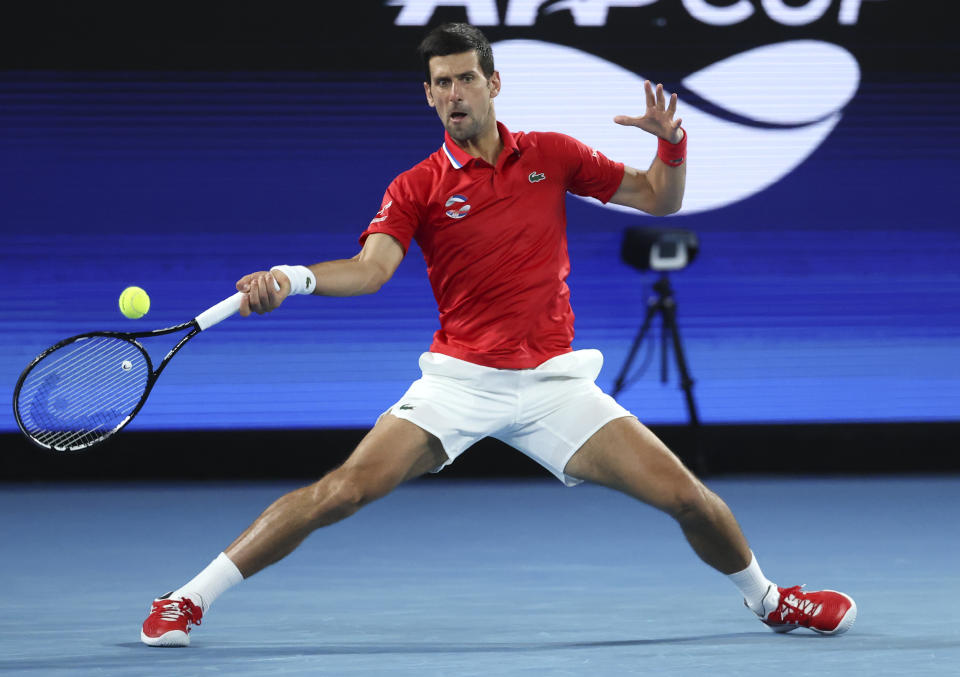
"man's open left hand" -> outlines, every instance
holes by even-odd
[[[614,121],[618,124],[637,127],[666,140],[671,143],[679,143],[683,137],[683,131],[679,128],[682,122],[681,118],[673,119],[676,112],[677,96],[674,92],[667,103],[662,84],[657,84],[655,91],[649,80],[644,80],[647,108],[646,113],[641,117],[634,117],[623,115],[615,116]]]

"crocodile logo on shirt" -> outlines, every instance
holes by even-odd
[[[529,174],[528,179],[530,183],[535,183],[540,181],[545,180],[546,177],[544,173],[534,171]]]

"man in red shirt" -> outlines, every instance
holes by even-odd
[[[675,117],[676,95],[666,98],[662,86],[645,83],[647,110],[641,117],[616,116],[616,123],[633,126],[659,137],[658,155],[646,171],[623,165],[563,134],[512,132],[496,120],[493,104],[501,85],[489,42],[478,29],[465,24],[448,24],[433,30],[421,43],[427,103],[436,110],[446,130],[442,148],[390,183],[380,208],[360,238],[361,250],[354,258],[300,266],[281,266],[243,276],[236,285],[245,294],[241,314],[271,312],[291,293],[347,296],[374,293],[393,276],[414,237],[422,248],[442,324],[420,362],[423,374],[394,406],[388,409],[343,465],[315,483],[281,497],[193,580],[156,600],[141,632],[143,642],[157,646],[187,646],[190,629],[223,591],[289,554],[314,530],[343,519],[405,481],[444,467],[481,437],[495,436],[532,457],[569,486],[586,480],[614,488],[659,509],[676,519],[693,549],[704,562],[728,576],[760,619],[780,633],[804,626],[826,635],[846,632],[856,618],[856,606],[848,596],[834,591],[804,592],[798,587],[780,589],[763,575],[733,515],[723,501],[700,482],[646,427],[594,384],[603,359],[597,350],[571,351],[574,317],[569,303],[565,197],[568,191],[663,216],[679,210],[684,192],[686,134]]]

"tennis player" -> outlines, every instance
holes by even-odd
[[[568,486],[589,481],[619,490],[674,517],[696,554],[707,564],[727,576],[740,591],[748,608],[777,633],[804,627],[826,635],[848,631],[856,618],[856,604],[845,593],[779,587],[765,577],[728,506],[700,482],[653,433],[594,383],[603,362],[599,350],[571,350],[574,316],[569,301],[565,201],[567,191],[663,216],[679,210],[684,192],[687,136],[675,114],[677,100],[645,81],[647,111],[640,117],[618,116],[613,120],[659,137],[658,152],[646,172],[626,166],[561,133],[512,132],[495,118],[494,101],[502,87],[489,42],[479,30],[466,24],[446,24],[431,31],[421,44],[427,104],[435,108],[446,130],[442,147],[389,184],[379,210],[360,237],[361,250],[354,258],[299,266],[280,266],[241,277],[236,287],[243,292],[242,315],[274,311],[291,294],[349,296],[374,293],[392,277],[413,238],[420,244],[439,311],[440,326],[428,351],[420,356],[422,375],[380,418],[344,463],[317,482],[281,497],[189,583],[155,600],[142,628],[141,641],[154,646],[186,646],[192,629],[225,590],[288,555],[313,531],[347,517],[403,482],[448,465],[475,442],[490,435],[527,454]]]

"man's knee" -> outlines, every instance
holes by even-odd
[[[374,474],[360,467],[342,466],[329,473],[311,487],[313,499],[319,513],[335,515],[338,519],[349,516],[365,505],[388,493],[374,478]]]
[[[694,476],[689,476],[675,485],[670,495],[670,501],[665,510],[680,523],[698,521],[709,515],[711,511],[711,499],[712,493],[698,480]]]

